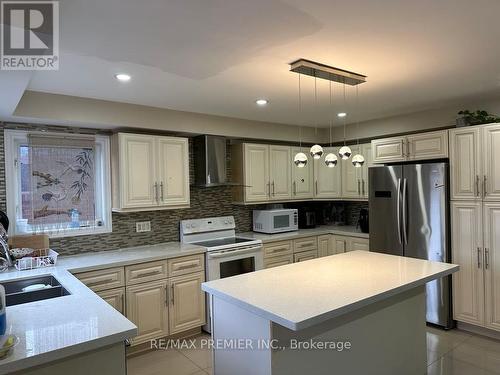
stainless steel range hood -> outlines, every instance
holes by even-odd
[[[193,143],[194,148],[195,170],[195,185],[206,187],[228,185],[226,167],[226,140],[224,137],[208,135],[202,135],[194,138]]]

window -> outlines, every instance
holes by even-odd
[[[51,238],[102,233],[110,232],[112,227],[111,216],[110,163],[109,136],[97,136],[90,138],[84,135],[6,130],[4,135],[6,171],[7,199],[7,213],[11,222],[10,234],[48,233]]]

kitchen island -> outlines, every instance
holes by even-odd
[[[424,374],[426,370],[426,347],[425,286],[426,282],[449,275],[460,268],[456,265],[361,251],[345,253],[204,283],[201,288],[211,295],[212,321],[212,333],[214,341],[214,374],[308,374]]]

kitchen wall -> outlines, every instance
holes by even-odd
[[[51,239],[51,246],[60,253],[66,255],[84,252],[110,250],[134,246],[154,244],[169,241],[177,241],[179,237],[179,220],[215,216],[234,215],[238,231],[248,231],[252,229],[251,211],[258,206],[243,206],[231,204],[231,187],[200,188],[191,186],[191,207],[187,209],[155,211],[131,213],[113,213],[112,217],[113,225],[113,233]],[[5,173],[3,132],[4,126],[0,130],[0,209],[6,211]],[[52,126],[9,125],[10,128],[35,130],[36,129],[48,129],[56,131],[72,131],[76,129]],[[151,221],[151,232],[135,233],[135,221]],[[190,170],[191,180],[193,180],[194,167],[192,162],[194,158],[190,157]],[[230,152],[228,158],[228,165],[230,158]],[[227,174],[231,173],[229,168]],[[192,148],[190,143],[190,153]]]

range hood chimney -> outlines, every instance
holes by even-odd
[[[202,135],[194,138],[193,143],[194,148],[195,170],[195,185],[198,186],[209,187],[216,186],[227,185],[226,162],[226,138],[218,136],[206,135]]]

